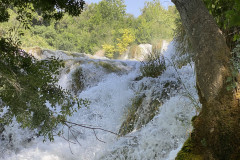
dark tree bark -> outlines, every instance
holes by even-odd
[[[193,157],[201,159],[212,159],[221,160],[240,159],[240,115],[238,102],[233,91],[228,91],[227,88],[228,84],[226,80],[231,76],[232,68],[233,68],[230,60],[231,55],[225,39],[217,25],[214,19],[209,13],[202,0],[172,0],[180,14],[183,25],[189,38],[195,54],[196,84],[201,104],[202,104],[202,110],[198,117],[193,120],[194,129],[188,142],[192,148],[186,152],[183,147],[181,152],[178,155],[178,159],[194,159]]]

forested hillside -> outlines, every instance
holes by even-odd
[[[83,13],[77,17],[73,17],[66,14],[64,16],[61,20],[45,20],[41,14],[41,12],[34,12],[29,25],[28,26],[32,30],[26,30],[20,27],[19,21],[16,20],[17,12],[14,8],[10,9],[10,21],[0,24],[0,35],[6,35],[9,29],[22,32],[25,35],[21,37],[22,47],[28,47],[39,46],[39,47],[57,50],[64,50],[92,54],[103,49],[105,50],[105,55],[110,58],[118,57],[122,53],[126,51],[128,46],[132,46],[133,51],[137,44],[145,43],[149,43],[157,46],[161,41],[162,39],[169,40],[173,38],[173,31],[175,28],[175,20],[178,15],[175,7],[171,6],[167,9],[162,7],[159,0],[155,0],[150,2],[146,2],[141,15],[137,18],[130,14],[126,14],[126,7],[123,0],[104,0],[98,3],[86,4]]]

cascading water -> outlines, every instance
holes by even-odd
[[[30,131],[26,129],[21,129],[19,125],[14,121],[11,125],[5,126],[5,130],[1,134],[2,137],[0,141],[1,146],[0,151],[0,158],[6,160],[91,160],[113,160],[117,159],[122,160],[126,159],[131,160],[173,160],[179,150],[191,131],[191,119],[195,114],[195,109],[190,99],[183,95],[187,94],[197,99],[196,89],[194,88],[195,80],[193,69],[190,65],[178,69],[174,68],[169,61],[175,50],[171,43],[165,53],[167,69],[162,75],[157,78],[143,78],[139,80],[140,73],[139,69],[140,63],[136,61],[116,61],[92,59],[82,54],[77,54],[70,56],[61,52],[56,53],[59,57],[65,60],[66,66],[63,70],[59,78],[59,83],[64,88],[70,89],[80,98],[87,98],[90,102],[89,107],[82,108],[67,120],[79,124],[85,124],[91,127],[95,127],[118,133],[129,111],[129,107],[137,95],[144,94],[143,104],[149,104],[154,100],[159,100],[158,110],[155,115],[148,123],[136,128],[125,136],[119,137],[109,132],[78,127],[70,133],[66,127],[64,136],[69,138],[69,140],[75,144],[69,142],[60,137],[55,137],[55,142],[42,142],[43,138],[35,135],[34,131]],[[168,91],[163,83],[165,81],[178,83],[175,89]],[[143,119],[148,116],[145,112],[140,112],[139,119]],[[50,51],[43,53],[42,59],[50,56]],[[166,92],[167,97],[159,96],[162,92]],[[143,107],[148,105],[142,105]]]

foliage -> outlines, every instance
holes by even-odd
[[[73,16],[76,16],[80,14],[82,10],[85,3],[83,0],[76,1],[72,0],[40,0],[36,1],[32,0],[18,0],[12,1],[4,0],[0,0],[0,22],[4,22],[9,20],[10,15],[7,9],[11,8],[16,7],[18,16],[17,17],[18,20],[24,24],[25,22],[26,24],[26,20],[31,18],[32,16],[31,12],[28,10],[41,12],[44,18],[48,18],[61,19],[64,13],[68,13]]]
[[[214,17],[216,21],[221,27],[222,28],[226,28],[224,29],[234,26],[239,26],[240,24],[240,16],[239,18],[240,10],[240,1],[236,0],[219,0],[215,1],[209,0],[204,0],[205,3],[209,11]]]
[[[59,68],[63,67],[63,63],[56,59],[51,59],[38,61],[20,48],[21,44],[20,38],[25,33],[30,33],[22,29],[29,29],[33,19],[33,17],[37,15],[35,11],[37,11],[42,14],[44,18],[53,18],[60,19],[65,11],[71,15],[78,15],[82,10],[83,1],[63,0],[51,0],[50,2],[45,0],[34,1],[30,0],[20,0],[12,1],[0,0],[0,14],[0,22],[5,22],[1,24],[0,47],[0,110],[7,106],[7,111],[0,119],[0,124],[6,125],[10,124],[14,116],[23,128],[35,129],[42,135],[52,141],[55,134],[59,135],[63,132],[53,133],[58,124],[65,124],[66,118],[72,114],[75,110],[75,103],[79,108],[83,105],[87,105],[88,101],[74,98],[67,90],[64,90],[56,84],[58,80],[56,76],[59,72]],[[10,13],[15,18],[9,18]],[[10,26],[5,26],[5,24],[10,24]],[[11,21],[8,23],[5,21]]]
[[[239,17],[240,11],[240,1],[236,0],[219,0],[215,1],[211,0],[204,0],[204,2],[206,6],[209,11],[213,16],[222,32],[225,36],[228,47],[232,50],[236,47],[237,43],[238,43],[237,40],[240,36],[240,26],[239,28],[240,21]],[[188,36],[185,31],[183,26],[180,21],[180,19],[176,19],[176,25],[177,25],[176,29],[174,32],[174,40],[176,41],[175,45],[177,49],[178,53],[178,57],[182,57],[182,58],[179,62],[179,67],[186,64],[191,61],[194,60],[194,55],[192,51],[191,44]]]
[[[119,130],[119,136],[123,136],[129,133],[134,130],[135,125],[136,121],[139,117],[138,118],[137,112],[140,107],[142,104],[145,97],[145,95],[140,95],[142,96],[136,96],[133,100],[132,98],[132,103],[128,110],[127,116],[125,121],[122,124]]]
[[[79,67],[79,68],[74,71],[74,73],[72,73],[72,90],[76,95],[79,91],[80,93],[84,88],[85,87],[84,84],[84,80],[85,80],[83,75],[83,71],[82,68]]]
[[[204,0],[205,4],[209,11],[213,16],[217,23],[219,27],[222,31],[226,38],[229,48],[232,49],[234,48],[236,44],[234,41],[236,41],[240,34],[240,15],[239,17],[240,11],[240,1],[238,0],[219,0],[215,1],[211,0]]]
[[[112,45],[105,44],[103,45],[102,46],[105,51],[105,56],[109,58],[113,58],[114,57],[115,47]]]
[[[193,143],[191,139],[191,137],[187,139],[182,148],[180,152],[178,152],[176,159],[177,160],[201,160],[205,159],[201,156],[202,155],[194,154],[194,150],[193,152],[194,148]],[[199,145],[201,145],[200,143]]]
[[[104,68],[107,72],[116,72],[114,73],[121,71],[121,70],[122,69],[117,66],[107,61],[99,61],[98,64]]]
[[[135,39],[135,37],[133,33],[130,33],[132,32],[128,29],[123,29],[119,31],[122,35],[122,37],[121,38],[117,38],[118,43],[117,44],[117,50],[120,54],[120,55],[127,51],[127,49],[128,45],[134,41]]]
[[[105,51],[105,56],[109,58],[115,58],[127,51],[127,47],[135,40],[134,32],[129,29],[120,29],[118,32],[114,32],[114,34],[118,34],[118,36],[116,36],[121,38],[116,38],[116,40],[113,40],[117,43],[113,45],[106,44],[102,46]]]
[[[151,42],[156,40],[163,39],[167,40],[172,38],[173,36],[173,31],[175,28],[175,19],[180,15],[178,15],[175,7],[173,6],[169,6],[168,10],[165,10],[161,5],[160,1],[158,0],[152,0],[154,1],[146,2],[144,7],[142,10],[142,14],[137,20],[137,28],[136,37],[137,43],[151,43]]]
[[[156,0],[152,3],[146,4],[141,17],[135,18],[131,15],[126,14],[126,7],[123,0],[103,0],[97,4],[85,5],[83,10],[84,1],[66,0],[40,0],[36,1],[30,0],[16,0],[14,1],[0,0],[0,40],[0,99],[1,103],[0,110],[7,105],[8,111],[1,119],[0,123],[5,125],[10,123],[14,116],[23,127],[39,130],[39,134],[53,141],[54,130],[58,124],[66,125],[66,117],[71,115],[75,111],[74,105],[78,103],[78,106],[87,105],[87,101],[75,99],[69,92],[56,85],[57,79],[52,75],[57,75],[59,71],[58,68],[64,65],[56,59],[38,61],[21,49],[21,47],[30,47],[38,45],[45,48],[65,50],[90,53],[93,53],[102,48],[102,44],[108,44],[114,46],[114,48],[110,46],[109,52],[114,55],[109,55],[109,57],[113,57],[124,52],[129,45],[135,41],[135,44],[143,43],[151,43],[151,35],[155,39],[162,39],[171,37],[172,29],[175,25],[171,22],[175,18],[174,8],[170,8],[166,10],[162,8],[159,1]],[[172,18],[169,24],[165,19],[167,16]],[[70,17],[78,14],[83,13],[78,17]],[[154,14],[150,14],[151,9]],[[157,10],[161,7],[161,11]],[[75,74],[80,75],[80,72]]]
[[[153,49],[152,53],[149,54],[146,61],[142,61],[142,67],[140,69],[141,72],[143,77],[151,77],[155,78],[161,75],[166,69],[164,57],[161,53],[157,52],[154,50]]]
[[[229,77],[227,78],[227,82],[229,82],[229,85],[227,87],[228,90],[233,90],[231,89],[237,88],[237,78],[239,73],[240,67],[240,38],[237,42],[237,43],[236,47],[232,50],[232,57],[231,61],[233,65],[232,72],[232,73],[231,77]]]
[[[173,30],[175,27],[174,21],[177,16],[175,7],[169,7],[167,10],[162,7],[159,0],[152,2],[146,3],[144,8],[142,11],[142,15],[136,18],[132,15],[126,13],[126,7],[123,0],[103,0],[96,4],[86,4],[82,13],[77,17],[72,17],[68,14],[64,15],[61,20],[49,20],[45,18],[44,13],[40,12],[33,12],[30,8],[28,12],[29,12],[31,16],[28,21],[28,26],[32,30],[25,30],[21,27],[19,28],[24,34],[21,40],[22,42],[22,47],[29,47],[38,46],[43,48],[63,50],[92,54],[102,49],[102,45],[108,44],[114,46],[117,51],[113,53],[116,55],[110,57],[116,58],[114,56],[118,57],[121,53],[125,52],[127,47],[133,44],[151,43],[160,39],[171,39],[173,35]],[[5,35],[5,31],[15,26],[18,26],[19,22],[15,19],[18,17],[18,11],[14,8],[7,10],[10,16],[8,22],[0,24],[0,34]]]
[[[9,39],[1,38],[0,43],[0,97],[3,104],[1,107],[8,106],[8,112],[0,119],[0,123],[7,124],[11,123],[12,118],[16,116],[16,119],[24,128],[27,127],[31,129],[39,128],[39,134],[49,138],[51,140],[53,140],[54,130],[59,123],[63,123],[66,119],[67,116],[71,115],[74,110],[73,105],[79,102],[79,107],[87,102],[82,100],[78,101],[65,90],[56,85],[57,78],[51,75],[57,75],[59,72],[58,68],[63,66],[64,64],[55,59],[38,61],[22,50]],[[60,114],[55,110],[60,107]]]

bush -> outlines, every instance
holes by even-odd
[[[84,84],[84,79],[82,68],[77,68],[79,69],[76,69],[72,75],[72,90],[75,94],[75,95],[79,92],[81,92],[84,88],[85,87]]]
[[[103,47],[103,48],[105,52],[105,56],[108,58],[113,58],[114,56],[115,51],[115,47],[111,45],[106,44],[101,46]]]
[[[142,61],[141,64],[142,62],[142,67],[140,69],[141,72],[143,77],[151,77],[155,78],[161,75],[166,69],[164,57],[160,52],[155,49],[153,49],[152,53],[149,54],[146,61]]]

